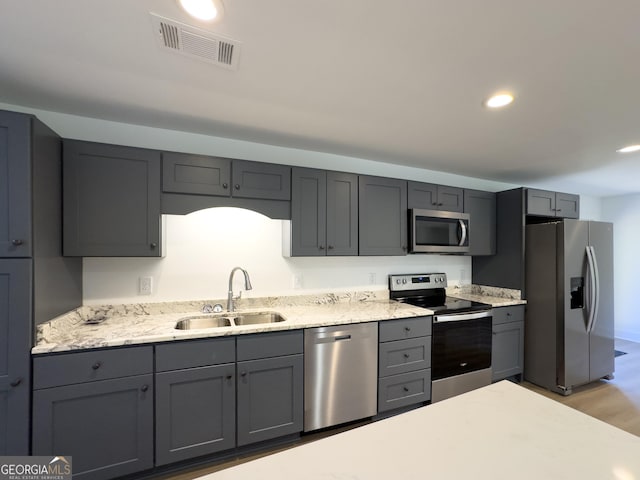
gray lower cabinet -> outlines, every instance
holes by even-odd
[[[407,255],[407,181],[387,178],[366,176],[359,176],[359,196],[358,200],[359,220],[359,255]]]
[[[98,480],[114,478],[148,469],[153,466],[154,398],[152,347],[134,347],[132,348],[59,355],[34,358],[34,377],[32,451],[33,455],[68,455],[73,457],[74,478]]]
[[[464,212],[470,215],[469,225],[470,245],[469,255],[494,255],[496,252],[496,193],[466,189],[464,191]]]
[[[291,256],[319,256],[358,255],[358,175],[304,168],[292,168],[291,238],[290,252]]]
[[[524,305],[516,306],[501,307],[493,309],[493,330],[492,353],[492,380],[497,381],[514,376],[521,376],[523,372],[524,358]]]
[[[384,412],[425,402],[431,400],[431,336],[432,316],[379,322],[379,356],[378,369],[379,373],[378,388],[378,412]]]
[[[463,212],[464,203],[463,202],[463,188],[409,181],[408,184],[408,208],[411,209],[415,208],[456,212]]]
[[[303,392],[304,387],[303,374],[304,363],[303,358],[303,330],[288,331],[238,336],[237,344],[237,445],[241,446],[303,431],[303,417],[304,413]]]
[[[528,188],[526,196],[526,214],[530,215],[551,217],[574,218],[579,218],[579,195]]]
[[[160,151],[79,141],[65,140],[63,144],[63,207],[64,211],[63,234],[63,248],[65,256],[126,257],[130,256],[157,257],[162,255],[160,203]]]
[[[0,259],[0,332],[0,402],[0,456],[9,455],[27,455],[29,451],[29,427],[30,379],[31,373],[29,351],[31,344],[31,307],[32,261],[28,259]]]
[[[163,465],[234,448],[236,444],[236,388],[235,337],[227,338],[178,342],[156,345],[156,367],[155,386],[156,408],[155,414],[156,424],[156,465]]]

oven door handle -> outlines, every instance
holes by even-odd
[[[468,313],[454,314],[434,315],[434,321],[439,323],[457,321],[470,320],[484,318],[493,316],[491,309],[486,311]]]
[[[458,246],[464,246],[465,243],[467,238],[467,228],[465,223],[462,219],[458,219],[461,230],[461,236],[460,241]]]

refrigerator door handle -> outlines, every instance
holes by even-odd
[[[595,249],[593,246],[590,246],[592,260],[593,264],[594,280],[594,290],[593,313],[593,321],[589,333],[591,333],[595,327],[597,323],[598,319],[598,314],[597,316],[600,300],[600,286],[599,271]]]
[[[599,281],[594,251],[592,246],[587,246],[586,249],[587,262],[588,266],[589,284],[589,305],[587,329],[587,333],[591,332],[594,326],[596,319],[598,297]]]

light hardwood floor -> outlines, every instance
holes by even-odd
[[[598,381],[585,386],[574,389],[573,394],[566,397],[546,390],[527,382],[521,383],[524,387],[603,421],[640,437],[640,343],[616,339],[616,349],[628,353],[615,359],[615,379],[608,381]],[[160,478],[164,480],[191,480],[203,475],[224,469],[275,452],[271,452],[242,457],[231,461],[203,468],[197,468],[174,475],[166,475]],[[312,441],[327,436],[327,432],[305,436],[302,442]],[[349,426],[335,431],[335,433],[353,427]],[[288,446],[275,451],[285,450]]]

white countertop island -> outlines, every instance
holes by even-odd
[[[262,458],[202,477],[201,480],[245,480],[250,479],[273,480],[423,480],[428,479],[519,480],[582,479],[605,480],[640,480],[640,438],[507,381],[503,381],[447,400]]]

